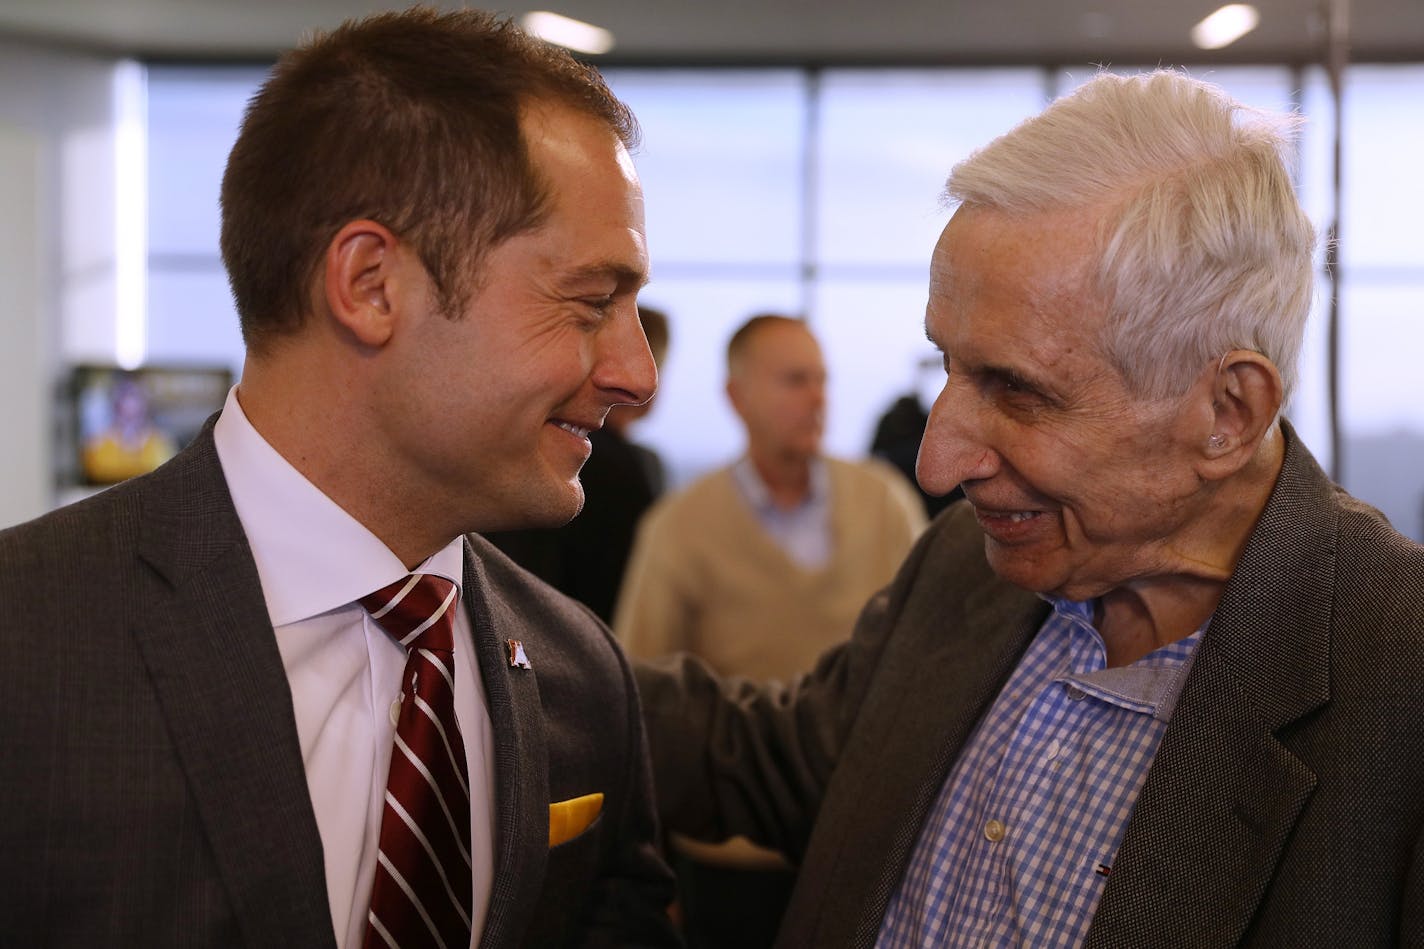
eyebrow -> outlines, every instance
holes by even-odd
[[[959,369],[960,372],[972,376],[990,376],[1002,379],[1023,390],[1031,392],[1056,404],[1061,403],[1061,397],[1051,388],[1035,377],[1026,374],[1019,369],[1005,365],[993,364],[984,364]],[[927,332],[926,336],[930,343],[943,353],[945,352]]]
[[[600,262],[579,267],[566,272],[563,276],[564,281],[575,283],[584,280],[613,278],[620,287],[626,284],[634,284],[639,291],[651,281],[651,272],[611,262]]]

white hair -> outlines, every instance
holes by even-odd
[[[1101,213],[1096,284],[1107,308],[1103,349],[1133,391],[1149,399],[1183,395],[1206,363],[1233,349],[1253,350],[1271,359],[1281,374],[1287,400],[1295,385],[1299,352],[1312,297],[1314,232],[1293,191],[1284,158],[1301,121],[1298,116],[1263,113],[1238,104],[1215,86],[1164,69],[1132,78],[1103,73],[954,166],[945,193],[950,202],[996,209],[1013,215],[1079,208]]]

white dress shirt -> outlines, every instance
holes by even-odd
[[[253,555],[292,694],[298,737],[323,848],[329,903],[338,944],[356,948],[362,944],[377,859],[378,839],[394,732],[391,709],[399,694],[406,650],[383,631],[355,601],[411,573],[385,545],[296,470],[253,427],[239,406],[234,386],[213,432],[222,469]],[[494,775],[492,726],[474,651],[470,619],[462,599],[455,621],[455,710],[464,741],[470,777],[473,891],[472,945],[478,942],[490,895],[494,856]],[[456,538],[413,571],[435,573],[461,586],[463,575],[463,539]]]

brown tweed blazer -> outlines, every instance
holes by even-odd
[[[1287,425],[1285,466],[1208,630],[1129,824],[1086,943],[1090,947],[1344,947],[1424,946],[1424,549],[1394,532],[1379,514],[1332,485]],[[717,681],[691,658],[639,668],[661,807],[668,828],[711,839],[739,832],[799,856],[802,868],[778,944],[787,947],[870,947],[928,812],[957,754],[1045,617],[1044,602],[997,579],[985,563],[981,536],[968,508],[959,504],[935,521],[889,588],[870,601],[850,642],[825,655],[811,674],[788,686]]]

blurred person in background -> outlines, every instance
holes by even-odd
[[[938,354],[921,358],[915,365],[916,385],[909,392],[898,397],[878,419],[870,447],[871,454],[890,463],[909,478],[914,480],[919,448],[930,417],[925,405],[933,403],[934,393],[920,394],[932,383],[937,394],[939,376],[943,372],[941,359]],[[915,485],[930,520],[955,501],[963,497],[962,489],[958,487],[946,494],[935,495],[928,492],[915,481]]]
[[[647,658],[685,650],[702,657],[721,673],[787,681],[808,669],[823,650],[847,638],[863,603],[890,579],[926,522],[923,507],[907,480],[883,461],[845,461],[823,455],[826,370],[819,344],[804,321],[773,313],[753,317],[734,333],[728,345],[726,393],[747,434],[745,456],[655,504],[641,525],[614,626],[630,655]],[[752,946],[770,944],[791,878],[781,855],[738,840],[713,846],[675,839],[688,940],[695,946]]]

